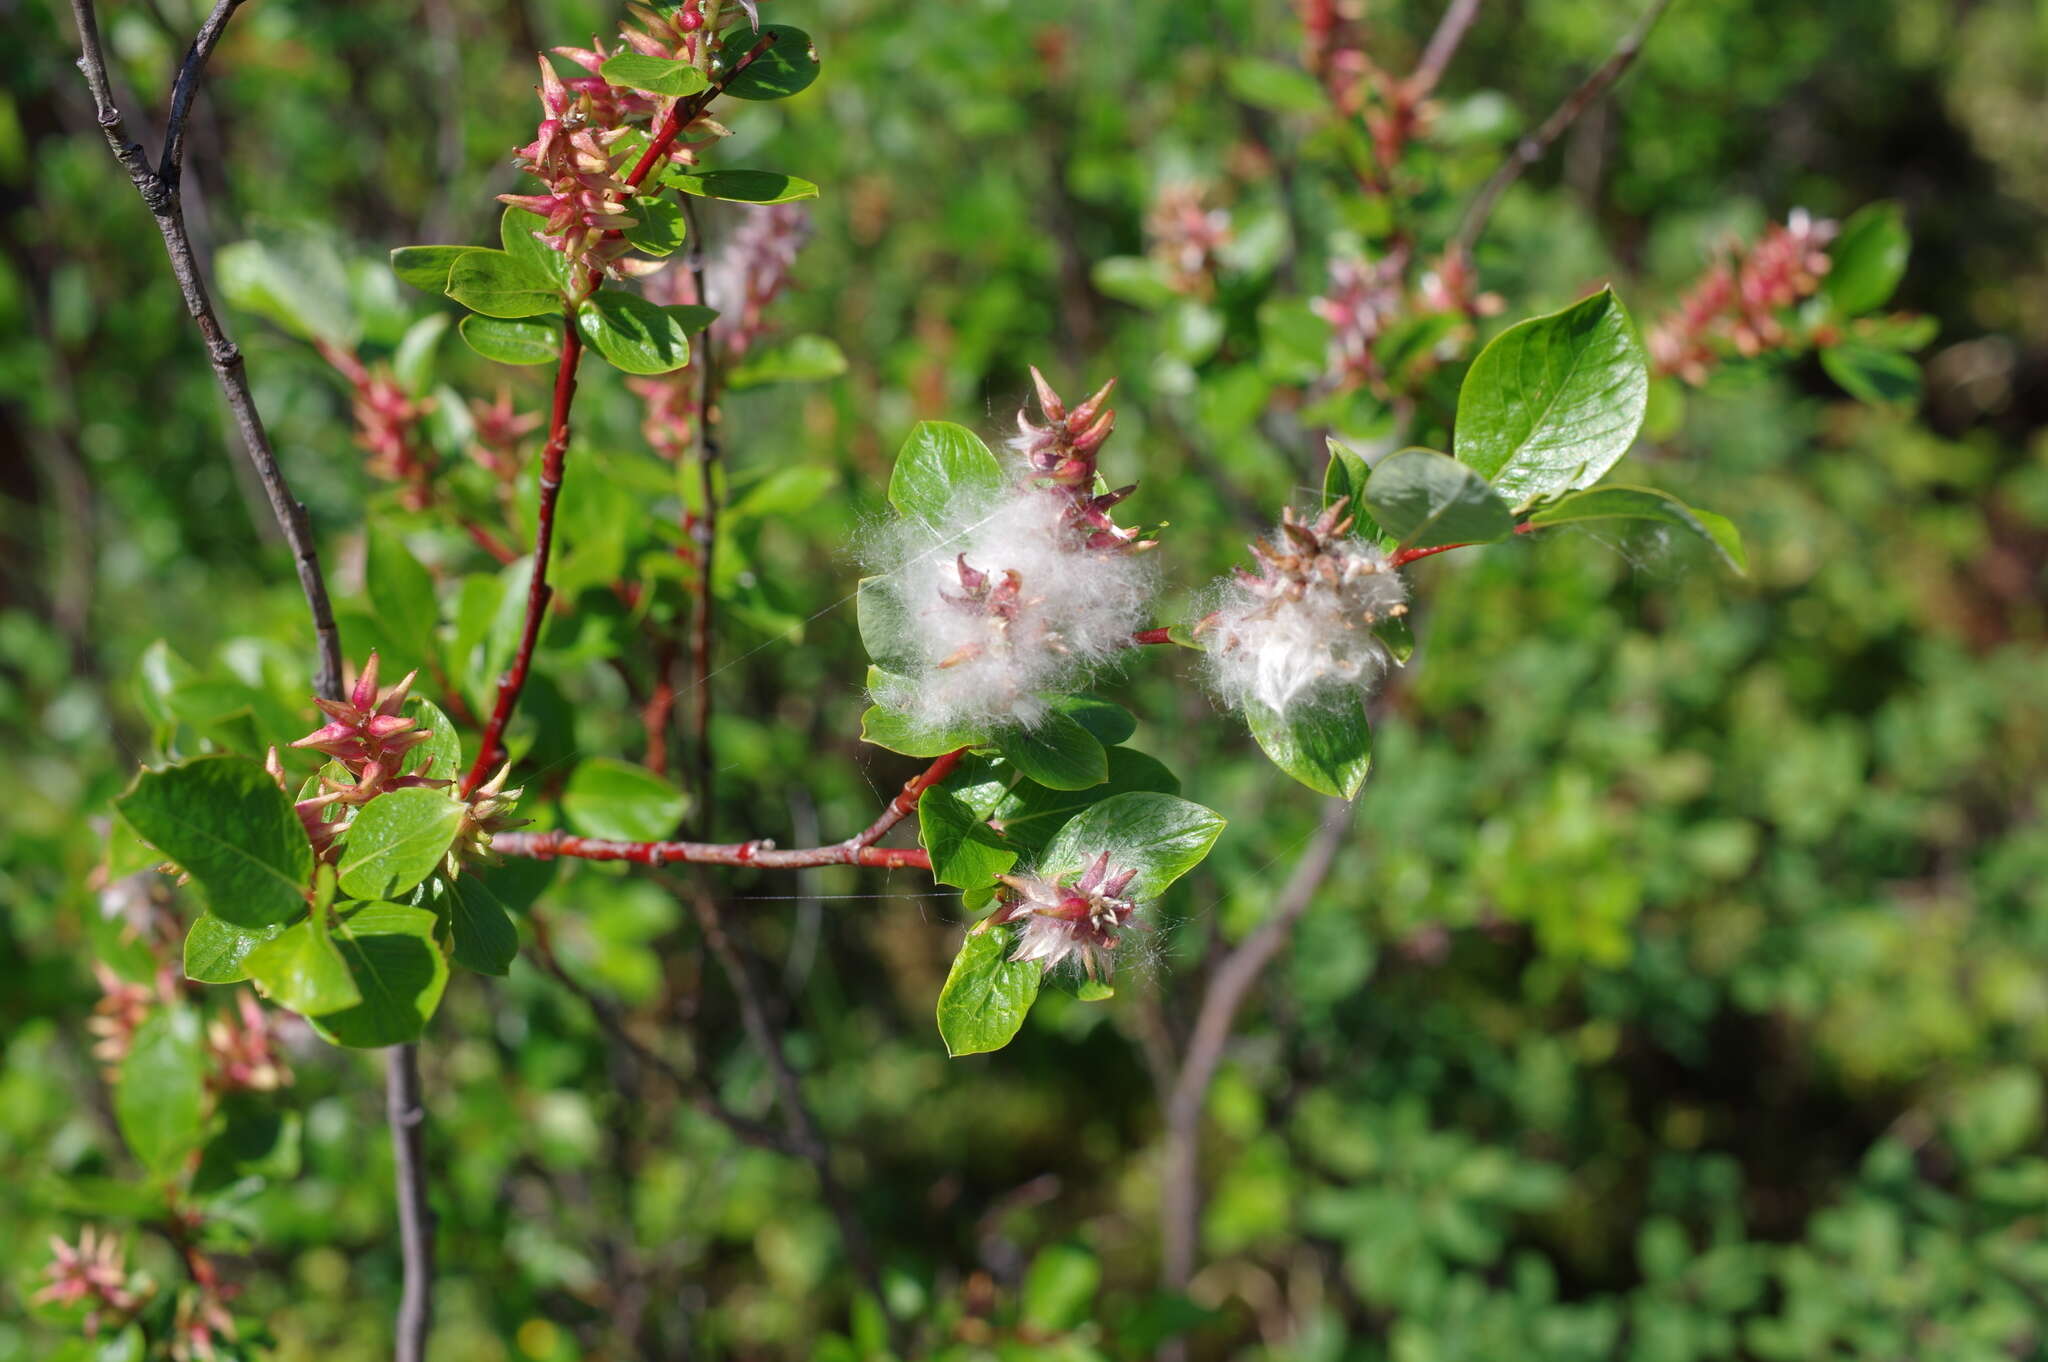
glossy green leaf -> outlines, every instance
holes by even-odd
[[[530,259],[511,255],[503,250],[475,249],[459,255],[450,271],[446,294],[478,314],[509,319],[558,314],[563,310],[561,284]]]
[[[888,499],[900,514],[920,520],[935,530],[947,530],[948,507],[958,493],[991,493],[1000,491],[1006,483],[1002,467],[985,443],[968,428],[951,422],[925,421],[914,426],[899,453],[889,482]]]
[[[443,893],[439,901],[448,917],[452,962],[474,972],[497,976],[507,975],[519,948],[519,936],[509,906],[485,877],[466,868],[462,875],[442,882]]]
[[[155,1006],[138,1026],[114,1087],[113,1100],[116,1119],[123,1138],[136,1158],[160,1181],[177,1175],[186,1157],[198,1147],[204,1135],[207,1061],[203,1031],[198,1012],[180,1002]]]
[[[570,280],[571,267],[567,257],[546,243],[539,234],[545,227],[546,219],[524,209],[508,205],[501,214],[499,228],[501,246],[516,268],[527,276],[546,280],[559,291]]]
[[[382,899],[409,892],[435,870],[450,849],[465,807],[441,789],[409,788],[381,793],[364,804],[343,836],[338,868],[341,890],[357,899]]]
[[[1691,508],[1667,493],[1647,487],[1605,485],[1570,495],[1540,508],[1528,517],[1528,523],[1546,526],[1605,519],[1648,520],[1678,526],[1706,541],[1729,568],[1741,573],[1747,565],[1739,533],[1725,517]]]
[[[463,245],[419,245],[396,248],[390,252],[391,268],[398,278],[407,284],[437,297],[445,295],[451,270],[457,258],[475,247]]]
[[[862,715],[862,740],[909,756],[935,757],[959,748],[978,745],[989,740],[989,732],[984,726],[970,724],[935,726],[923,725],[905,714],[872,704]],[[884,683],[884,673],[872,666],[868,673],[870,691]]]
[[[1039,961],[1016,963],[1007,959],[1012,949],[1011,929],[984,922],[969,932],[952,965],[937,1002],[937,1024],[950,1056],[959,1057],[1001,1049],[1016,1035],[1038,993],[1045,969]]]
[[[234,927],[259,928],[291,920],[303,912],[313,867],[313,851],[289,800],[258,762],[241,756],[212,756],[140,775],[131,791],[116,801],[123,815],[141,836],[193,877],[214,916]]]
[[[690,62],[627,51],[611,56],[598,69],[606,82],[663,96],[677,98],[696,94],[708,88],[709,82],[703,71]]]
[[[446,714],[431,701],[421,696],[413,696],[406,703],[406,713],[430,733],[429,740],[408,754],[407,768],[436,780],[456,780],[464,773],[461,734]],[[423,770],[418,766],[423,756],[427,762]]]
[[[725,94],[749,100],[776,100],[798,93],[815,81],[821,66],[810,37],[802,30],[788,25],[773,24],[761,26],[758,33],[743,26],[727,32],[719,54],[727,70],[734,67],[766,39],[767,46],[726,82]]]
[[[1847,220],[1829,250],[1830,268],[1822,281],[1822,294],[1840,316],[1851,317],[1875,310],[1890,301],[1906,271],[1911,246],[1901,206],[1893,201],[1866,205]]]
[[[609,757],[593,757],[580,762],[571,775],[562,796],[563,813],[577,832],[596,837],[632,841],[649,841],[670,838],[688,808],[688,799],[673,783],[633,763]]]
[[[1624,307],[1609,289],[1558,312],[1528,320],[1509,328],[1485,347],[1468,370],[1459,393],[1455,430],[1456,458],[1481,473],[1511,505],[1593,483],[1627,452],[1642,424],[1648,402],[1647,360]]]
[[[633,226],[622,229],[626,240],[637,250],[654,257],[667,257],[686,243],[688,231],[687,218],[680,206],[666,197],[642,195],[632,200],[631,215],[636,220]]]
[[[1137,724],[1135,716],[1122,706],[1097,696],[1087,695],[1068,695],[1049,698],[1048,703],[1053,711],[1076,721],[1106,747],[1126,741],[1135,733]]]
[[[701,329],[717,315],[712,309],[687,305],[661,307],[632,294],[606,289],[586,300],[576,312],[579,330],[607,361],[628,374],[655,375],[671,372],[689,363],[689,332]]]
[[[800,334],[782,342],[758,347],[725,371],[725,383],[732,390],[744,390],[776,383],[825,381],[843,374],[847,368],[847,360],[839,346],[827,337],[811,334]]]
[[[1372,472],[1364,492],[1364,503],[1382,529],[1406,547],[1425,548],[1456,544],[1492,543],[1513,533],[1514,521],[1510,508],[1475,470],[1438,452],[1413,447],[1388,456]]]
[[[1132,791],[1097,802],[1065,824],[1046,847],[1035,868],[1041,876],[1065,880],[1088,869],[1106,851],[1112,872],[1136,870],[1123,896],[1136,902],[1154,898],[1205,858],[1227,821],[1210,809],[1172,795]]]
[[[885,578],[872,576],[859,579],[855,599],[858,632],[871,660],[884,671],[906,673],[916,668],[920,661],[914,645],[910,619],[900,598]]]
[[[1364,457],[1334,437],[1326,439],[1328,456],[1323,479],[1321,504],[1325,509],[1341,498],[1348,498],[1347,512],[1357,519],[1352,533],[1371,541],[1378,541],[1380,532],[1364,501],[1364,493],[1372,472]]]
[[[1108,776],[1107,756],[1102,743],[1077,720],[1055,709],[1029,728],[1014,726],[997,732],[993,742],[1003,757],[1028,778],[1053,790],[1082,790],[1103,782]]]
[[[436,916],[432,911],[386,902],[369,902],[337,915],[331,934],[350,970],[362,1000],[353,1008],[309,1019],[316,1030],[335,1044],[356,1048],[378,1048],[417,1040],[439,1003],[447,978],[447,964],[435,939]]]
[[[1851,339],[1821,350],[1820,357],[1823,368],[1833,380],[1852,396],[1869,405],[1907,407],[1917,404],[1921,393],[1922,378],[1919,366],[1911,357],[1894,350]]]
[[[689,194],[722,200],[763,205],[776,204],[818,198],[819,187],[810,181],[778,172],[750,169],[734,168],[699,171],[679,171],[670,173],[666,178],[667,183]]]
[[[1330,705],[1298,706],[1283,714],[1252,701],[1245,711],[1250,732],[1275,765],[1301,783],[1324,794],[1347,799],[1355,797],[1369,774],[1373,738],[1359,697],[1347,693]]]
[[[1224,73],[1226,86],[1237,98],[1257,107],[1283,113],[1315,113],[1329,110],[1329,99],[1321,85],[1312,75],[1298,67],[1255,58],[1239,58],[1226,63]]]
[[[211,984],[233,983],[249,977],[245,962],[250,952],[286,930],[281,924],[252,929],[237,927],[205,912],[193,920],[187,932],[183,947],[183,972],[188,979]]]
[[[216,253],[213,270],[221,295],[230,305],[263,317],[302,339],[327,342],[346,349],[353,347],[362,334],[341,257],[326,241],[310,236],[288,241],[262,242],[247,240],[227,244]]]
[[[971,890],[993,885],[997,876],[1009,870],[1019,857],[1000,835],[986,825],[980,816],[953,792],[940,786],[925,790],[918,804],[920,841],[931,857],[933,877],[937,882]]]
[[[354,1007],[363,1000],[349,966],[330,937],[323,914],[316,913],[251,951],[245,963],[250,978],[277,1003],[301,1015],[316,1016]]]
[[[563,326],[557,317],[506,319],[472,314],[462,318],[457,329],[465,343],[478,354],[495,362],[516,365],[536,365],[554,362],[560,358]]]

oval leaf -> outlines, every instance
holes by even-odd
[[[473,351],[494,362],[516,365],[538,365],[556,361],[560,354],[562,330],[560,321],[553,317],[535,317],[508,319],[472,314],[463,318],[458,327],[459,334]]]
[[[709,81],[701,70],[688,61],[661,58],[635,52],[623,52],[609,58],[599,67],[599,72],[607,83],[674,98],[696,94],[708,88]]]
[[[775,100],[797,94],[816,80],[821,66],[810,37],[803,30],[787,25],[764,25],[757,33],[741,27],[728,32],[719,53],[726,68],[730,69],[765,41],[767,45],[724,85],[724,93],[748,100]]]
[[[562,796],[562,808],[569,822],[584,835],[628,841],[649,841],[669,838],[688,808],[688,799],[674,784],[638,765],[612,758],[596,757],[581,762],[571,776]]]
[[[246,962],[250,978],[279,1004],[305,1016],[316,1016],[351,1008],[362,1002],[362,994],[342,954],[331,939],[320,914],[315,914],[252,951]]]
[[[1131,791],[1102,800],[1066,823],[1048,844],[1036,868],[1040,875],[1056,879],[1084,872],[1106,851],[1111,872],[1136,871],[1123,896],[1140,901],[1155,898],[1206,856],[1228,821],[1211,809],[1168,794]]]
[[[561,312],[563,304],[559,283],[532,260],[516,257],[503,250],[474,249],[464,253],[456,259],[448,277],[446,294],[478,314],[501,318],[523,318]]]
[[[948,504],[959,490],[1000,491],[1005,481],[1001,465],[983,441],[966,427],[950,422],[926,421],[914,426],[896,458],[888,490],[889,503],[900,513],[920,520],[935,529],[944,530]]]
[[[1361,702],[1355,695],[1347,695],[1333,706],[1297,707],[1282,715],[1254,702],[1247,705],[1246,715],[1250,732],[1275,765],[1301,783],[1326,795],[1347,799],[1356,797],[1369,772],[1373,738]]]
[[[239,756],[211,756],[140,776],[133,788],[116,803],[137,832],[193,878],[214,916],[232,927],[260,928],[288,921],[305,911],[305,895],[313,870],[312,848],[289,800],[258,762]]]
[[[994,743],[1001,755],[1028,778],[1053,790],[1084,790],[1102,783],[1108,776],[1107,756],[1102,743],[1081,723],[1064,713],[1053,711],[1031,728],[1013,727],[996,734]]]
[[[952,965],[937,1002],[937,1024],[950,1056],[959,1057],[1002,1049],[1019,1031],[1038,993],[1044,972],[1042,962],[1010,962],[1011,930],[985,922],[969,932]]]
[[[1822,283],[1822,293],[1841,316],[1849,317],[1875,310],[1890,300],[1902,278],[1909,260],[1910,243],[1901,207],[1895,202],[1869,204],[1849,218],[1829,251],[1831,266]]]
[[[1609,289],[1559,312],[1518,323],[1487,344],[1468,370],[1460,390],[1455,424],[1456,458],[1479,472],[1513,505],[1595,482],[1628,450],[1643,423],[1648,397],[1647,362],[1624,307]]]
[[[728,389],[742,390],[774,383],[825,381],[846,372],[847,360],[839,346],[827,337],[804,333],[779,344],[752,351],[746,357],[726,371],[725,380]]]
[[[1538,509],[1528,517],[1528,523],[1545,526],[1604,519],[1648,520],[1675,525],[1692,533],[1710,545],[1727,566],[1739,573],[1745,570],[1745,557],[1738,530],[1724,517],[1692,508],[1666,493],[1649,487],[1601,486],[1568,496]]]
[[[819,187],[810,181],[777,172],[750,169],[734,168],[705,171],[671,173],[665,181],[688,194],[729,201],[766,205],[818,198]]]
[[[1439,452],[1414,447],[1390,455],[1371,472],[1364,493],[1364,503],[1386,533],[1397,538],[1404,547],[1426,548],[1446,545],[1490,543],[1511,535],[1515,523],[1510,508],[1475,470]]]
[[[447,980],[447,964],[434,938],[436,915],[430,911],[387,902],[369,902],[337,917],[331,936],[346,963],[363,1001],[342,1011],[309,1019],[316,1030],[335,1044],[357,1048],[376,1048],[416,1041],[438,1005]]]
[[[431,874],[450,849],[465,807],[440,789],[408,788],[381,793],[364,805],[343,835],[343,848],[338,867],[340,886],[351,898],[380,899],[408,892]]]
[[[244,963],[248,955],[261,944],[274,938],[285,929],[280,924],[258,929],[238,928],[208,913],[197,917],[188,930],[183,949],[183,970],[186,978],[212,984],[233,983],[250,977]]]
[[[456,258],[475,247],[460,245],[418,245],[393,249],[390,253],[391,269],[402,282],[438,297],[445,295],[450,274]]]
[[[656,375],[671,372],[688,364],[690,354],[688,332],[704,327],[715,314],[711,309],[691,306],[660,307],[632,294],[606,289],[586,300],[577,311],[577,324],[586,339],[613,365],[625,372],[642,375]]]
[[[115,1115],[124,1140],[140,1162],[161,1180],[177,1174],[186,1157],[201,1143],[205,1125],[206,1052],[199,1017],[193,1009],[178,1003],[155,1007],[137,1028],[114,1090]]]

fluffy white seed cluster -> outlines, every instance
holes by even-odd
[[[1255,704],[1277,713],[1328,704],[1344,696],[1369,693],[1383,675],[1392,658],[1373,630],[1378,622],[1407,613],[1405,584],[1385,553],[1374,544],[1346,534],[1352,524],[1340,500],[1311,523],[1303,523],[1289,510],[1270,539],[1249,546],[1260,571],[1242,572],[1217,586],[1211,611],[1196,628],[1205,642],[1210,680],[1221,698],[1236,709]]]
[[[1045,711],[1041,694],[1071,691],[1127,652],[1133,632],[1143,626],[1156,581],[1148,556],[1093,544],[1096,535],[1073,515],[1074,500],[1063,490],[1020,485],[993,496],[982,493],[957,496],[937,525],[910,518],[891,524],[871,542],[868,558],[890,609],[880,613],[899,668],[908,660],[908,671],[877,686],[873,700],[924,725],[1035,723]]]

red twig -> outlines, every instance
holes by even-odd
[[[1397,568],[1417,560],[1455,549],[1475,546],[1471,543],[1466,542],[1421,548],[1413,548],[1400,550],[1390,556],[1390,563]],[[1534,532],[1544,527],[1525,522],[1515,526],[1514,532],[1519,535]]]
[[[563,857],[659,866],[683,863],[797,869],[840,864],[876,867],[930,869],[929,854],[920,848],[883,848],[873,845],[914,811],[922,793],[950,775],[966,752],[964,747],[938,757],[926,770],[909,781],[869,827],[842,842],[811,848],[778,849],[768,840],[721,844],[680,841],[629,842],[573,836],[559,831],[500,834],[492,840],[492,850],[504,855],[545,860]]]
[[[582,347],[574,303],[570,304],[564,319],[564,332],[555,386],[549,442],[543,454],[533,566],[520,644],[507,671],[499,679],[496,704],[480,743],[478,757],[460,787],[464,798],[469,797],[503,759],[502,735],[519,701],[551,594],[546,578],[555,512],[570,431],[570,415]],[[672,104],[662,124],[624,182],[628,193],[638,188],[667,153],[677,136],[744,70],[776,40],[766,34],[712,85],[695,97]],[[578,301],[596,289],[601,275],[592,269],[576,296]]]
[[[1170,627],[1159,627],[1136,632],[1132,636],[1131,643],[1140,646],[1171,643]]]
[[[527,604],[519,645],[507,670],[499,678],[496,703],[481,740],[477,758],[461,785],[462,796],[467,799],[503,759],[502,734],[517,704],[527,676],[552,592],[546,577],[553,536],[556,506],[562,481],[578,364],[583,346],[573,310],[566,316],[554,392],[549,440],[543,452],[539,486],[536,533]]]

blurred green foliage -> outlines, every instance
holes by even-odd
[[[1416,657],[1385,703],[1357,831],[1237,1037],[1208,1105],[1202,1269],[1186,1298],[1157,1292],[1157,1038],[1184,1028],[1211,954],[1261,921],[1317,814],[1202,697],[1178,656],[1133,671],[1138,746],[1168,759],[1232,825],[1113,1004],[1048,996],[1009,1051],[948,1063],[929,1023],[962,912],[906,875],[733,876],[747,947],[787,983],[789,1043],[900,1311],[941,1358],[1126,1358],[1189,1326],[1196,1357],[1340,1360],[2006,1358],[2048,1349],[2042,1067],[2048,1060],[2048,658],[2048,272],[2042,119],[2048,9],[2025,1],[1681,0],[1624,84],[1503,202],[1478,263],[1520,316],[1612,279],[1645,318],[1676,296],[1727,232],[1896,198],[1915,237],[1900,305],[1939,320],[1917,413],[1855,405],[1808,359],[1722,368],[1647,452],[1657,484],[1735,520],[1750,550],[1746,580],[1666,537],[1558,531],[1421,566]],[[859,828],[910,765],[861,746],[849,535],[879,508],[889,454],[918,417],[1002,425],[1038,362],[1064,386],[1125,378],[1110,475],[1143,479],[1143,518],[1168,521],[1184,588],[1235,558],[1244,530],[1226,483],[1269,509],[1320,481],[1321,451],[1269,419],[1253,299],[1147,312],[1097,290],[1096,262],[1145,254],[1144,218],[1162,186],[1193,176],[1220,188],[1237,240],[1313,294],[1320,247],[1292,260],[1268,145],[1339,181],[1344,148],[1232,93],[1225,75],[1248,56],[1293,65],[1302,30],[1279,0],[1131,0],[1119,5],[774,0],[818,38],[826,77],[795,101],[747,111],[732,148],[822,187],[783,326],[835,339],[851,363],[841,380],[735,395],[726,417],[734,486],[760,494],[743,553],[758,590],[717,675],[720,836]],[[91,1192],[129,1168],[85,1033],[96,956],[137,967],[95,888],[107,808],[165,725],[248,749],[304,731],[304,609],[237,456],[150,223],[91,123],[66,10],[33,0],[0,14],[14,66],[0,110],[0,440],[0,980],[0,1360],[52,1358],[63,1331],[29,1310],[51,1235],[115,1214]],[[437,1358],[489,1359],[873,1355],[883,1340],[805,1165],[746,1147],[608,1048],[579,1002],[522,962],[504,981],[458,977],[426,1046],[443,1279]],[[366,345],[392,348],[423,309],[382,267],[391,245],[492,237],[511,147],[531,136],[531,50],[611,28],[604,4],[260,0],[229,30],[192,134],[193,227],[208,244],[323,232],[346,261]],[[211,1223],[224,1264],[283,1359],[384,1357],[398,1271],[377,1080],[367,1058],[310,1044],[292,1051],[295,1151]],[[676,901],[616,866],[576,865],[550,889],[563,961],[744,1112],[766,1112],[774,1085]],[[1603,58],[1635,9],[1614,0],[1488,5],[1449,74],[1418,215],[1439,236],[1509,143]],[[362,583],[364,508],[390,504],[349,441],[346,389],[307,347],[235,313],[259,399],[336,566],[353,653],[378,636]],[[552,801],[581,757],[632,753],[639,725],[604,658],[611,622],[553,641],[530,698],[539,793]],[[604,528],[633,514],[637,408],[614,373],[591,371],[565,515],[572,581],[609,581]],[[160,91],[199,15],[183,0],[103,13],[127,88]],[[1366,197],[1298,195],[1305,242],[1385,231]],[[1370,50],[1408,69],[1439,6],[1373,5]],[[407,544],[431,564],[457,562],[459,535],[419,520]],[[134,1232],[130,1260],[173,1282],[172,1247]]]

